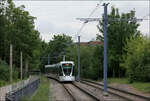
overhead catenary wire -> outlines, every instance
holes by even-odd
[[[101,0],[100,3],[99,2],[89,15],[88,18],[92,16],[96,10],[100,7],[100,5],[103,0]],[[80,34],[82,30],[85,26],[87,22],[83,22],[82,26],[80,28],[75,36],[79,36],[79,34]]]
[[[141,18],[143,20],[141,21],[148,20],[149,20],[148,24],[149,22],[149,28],[150,26],[150,13],[149,13],[145,15]],[[148,35],[150,41],[150,28],[148,32],[149,33],[145,33],[148,34]],[[144,34],[144,33],[143,32],[143,34]]]
[[[146,15],[141,18],[144,19],[149,16],[150,16],[150,13],[146,14]]]
[[[150,26],[150,13],[148,13],[148,14],[142,17],[142,19],[146,19],[147,16],[149,18],[146,20],[149,20],[149,28]],[[149,29],[149,32],[148,35],[150,41],[150,27]]]
[[[76,39],[78,37],[85,26],[87,24],[88,20],[84,20],[86,21],[83,21],[83,23],[77,33],[77,34],[74,35],[73,39]],[[90,18],[98,8],[99,8],[100,4],[103,0],[101,0],[99,4],[97,4],[95,8],[93,10],[89,15],[87,18],[87,19],[91,19]],[[145,18],[148,16],[150,16],[150,13],[149,13],[145,15],[140,19],[135,19],[141,21],[145,20],[149,20]],[[117,19],[119,20],[117,21],[122,21],[123,20],[123,21],[128,19]],[[98,20],[99,20],[103,18],[99,18]],[[117,20],[116,18],[115,20]],[[135,20],[134,18],[133,20]],[[82,19],[82,18],[81,17],[81,19]],[[112,20],[112,19],[111,18],[111,20]],[[131,20],[131,19],[130,18],[130,20]]]
[[[82,35],[80,37],[83,39],[88,40],[90,39],[85,36]],[[91,37],[91,40],[95,38],[93,37]]]
[[[79,35],[86,24],[88,22],[84,22],[81,27],[77,33],[78,37],[78,82],[80,82],[80,35]],[[96,8],[92,11],[88,17],[92,16],[92,14],[96,11],[100,4],[97,4]],[[101,3],[101,2],[100,1],[100,3]]]
[[[80,28],[77,32],[78,33],[74,35],[73,39],[76,39],[79,35],[84,27],[85,27],[86,23],[87,22],[83,22],[83,23]],[[101,0],[100,3],[99,2],[89,15],[88,18],[92,16],[96,10],[100,7],[100,5],[103,0]]]

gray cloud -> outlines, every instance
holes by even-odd
[[[83,23],[75,19],[81,17],[88,17],[88,16],[92,10],[96,7],[97,3],[100,3],[97,1],[43,1],[45,2],[39,1],[15,1],[15,4],[18,6],[24,4],[26,8],[25,9],[29,11],[31,15],[37,17],[37,20],[35,20],[36,29],[38,29],[41,33],[41,37],[48,42],[52,38],[54,34],[66,33],[66,34],[74,37],[74,36],[80,28],[82,24]],[[111,1],[109,6],[108,7],[108,12],[112,11],[111,10],[111,6],[113,5],[118,8],[120,12],[128,12],[133,9],[135,9],[137,18],[140,18],[149,13],[149,8],[148,10],[149,5],[148,1]],[[81,41],[88,41],[96,37],[96,35],[98,32],[97,27],[96,29],[97,22],[90,22],[92,23],[88,23],[82,31],[81,34]],[[149,23],[148,21],[147,21],[140,22],[141,26],[139,28],[140,31],[144,33],[148,33],[149,31]],[[103,13],[103,6],[101,6],[93,15],[92,17],[101,17],[101,16]],[[107,2],[109,1],[104,1]]]

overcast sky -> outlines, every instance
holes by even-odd
[[[89,15],[93,10],[99,2],[100,1],[14,1],[16,5],[17,6],[21,5],[25,5],[25,10],[29,11],[30,15],[31,15],[37,18],[35,21],[35,24],[36,28],[41,34],[40,33],[41,38],[47,42],[52,39],[53,35],[55,34],[55,35],[64,33],[73,37],[73,40],[76,41],[77,39],[77,37],[75,36],[82,25],[82,22],[75,19],[77,18],[84,17],[88,17]],[[145,16],[147,16],[145,18],[148,19],[150,17],[145,15],[148,15],[149,15],[149,1],[105,1],[105,4],[106,3],[110,3],[108,7],[108,14],[111,10],[111,7],[112,5],[118,8],[120,13],[124,12],[126,13],[131,11],[129,10],[131,10],[135,9],[137,18],[142,18]],[[99,33],[96,27],[96,25],[99,23],[97,22],[90,22],[85,26],[80,34],[81,36],[81,41],[89,41],[96,38],[96,34]],[[141,25],[139,28],[140,31],[144,34],[149,33],[149,20],[143,20],[145,21],[139,22]],[[102,16],[104,10],[102,5],[100,6],[91,17],[102,18],[101,16]],[[101,5],[104,3],[104,2],[101,2]]]

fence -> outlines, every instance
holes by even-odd
[[[38,86],[40,82],[40,78],[36,76],[32,77],[28,78],[30,79],[24,80],[23,81],[10,85],[0,88],[0,101],[6,101],[4,100],[9,101],[17,101],[23,96],[30,96],[34,93]]]
[[[35,92],[38,87],[38,86],[40,83],[40,78],[39,78],[37,79],[36,79],[28,84],[26,86],[16,90],[17,91],[13,91],[6,94],[6,101],[18,101],[23,97],[29,97]]]

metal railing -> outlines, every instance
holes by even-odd
[[[19,101],[24,97],[29,97],[35,92],[38,87],[40,83],[40,79],[38,76],[37,78],[33,80],[28,84],[16,90],[10,92],[6,94],[6,101]]]

